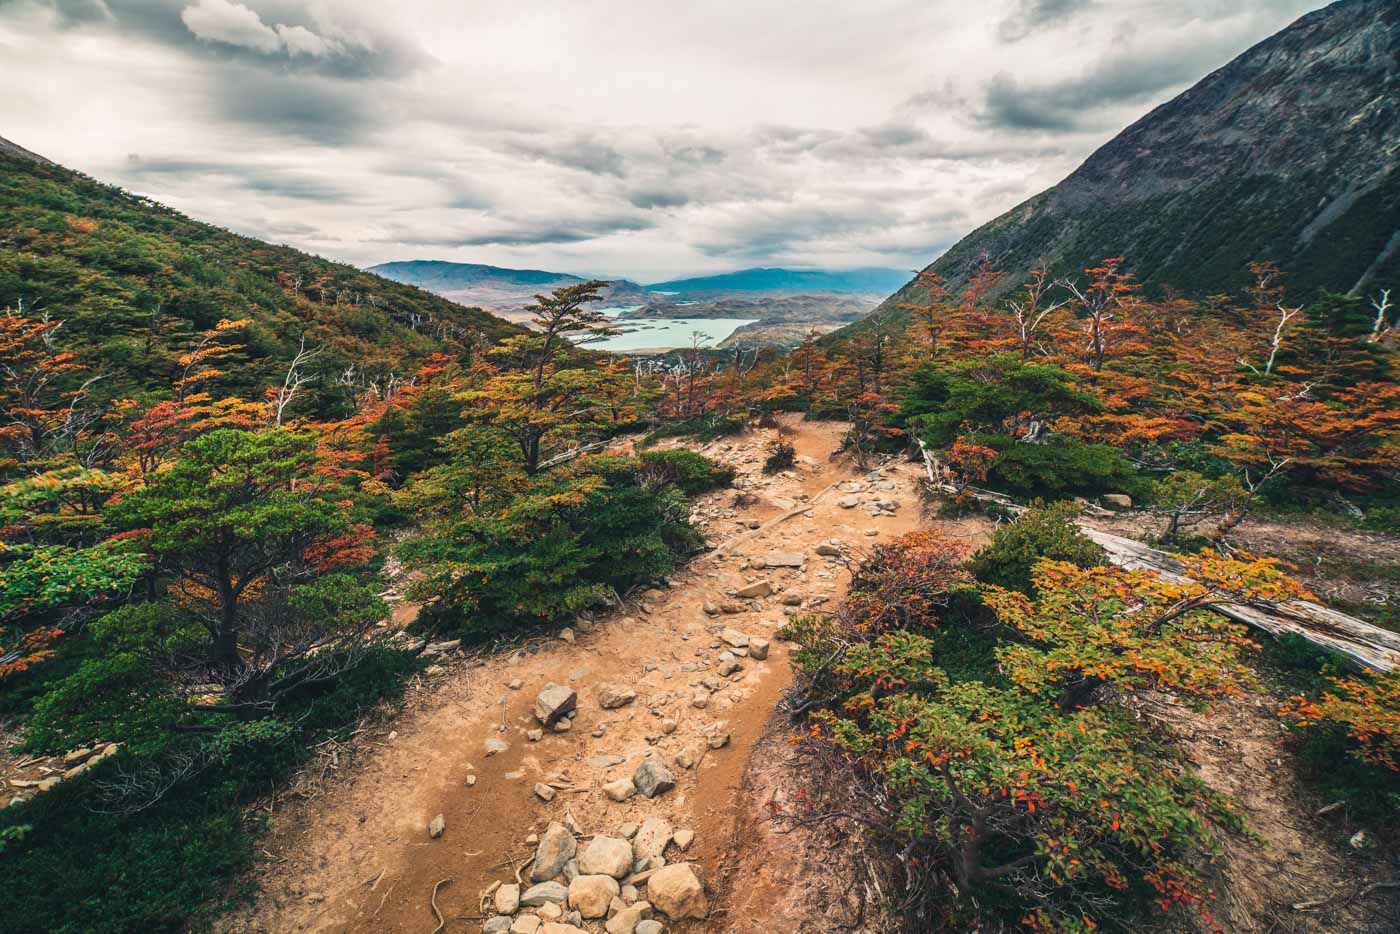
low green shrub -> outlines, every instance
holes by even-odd
[[[1032,571],[1037,562],[1044,559],[1068,562],[1084,569],[1104,563],[1104,550],[1091,540],[1074,524],[1079,509],[1072,503],[1063,502],[1047,505],[1038,501],[1017,521],[1000,527],[994,532],[992,541],[973,555],[964,567],[980,582],[1027,594],[1033,594]]]
[[[780,439],[770,445],[768,455],[765,460],[763,467],[765,473],[771,474],[792,468],[796,461],[796,451],[793,445],[785,440]]]
[[[694,496],[730,485],[736,476],[734,469],[688,449],[674,449],[662,451],[644,451],[638,457],[643,473],[648,480],[658,485],[669,483],[688,496]]]
[[[639,584],[658,579],[671,571],[682,557],[700,548],[703,542],[688,522],[689,504],[674,482],[651,483],[638,458],[598,455],[532,478],[509,504],[496,511],[452,515],[430,522],[424,534],[405,543],[399,550],[407,568],[421,575],[411,586],[410,594],[431,604],[419,619],[425,626],[475,640],[486,640],[520,629],[556,622]],[[665,469],[683,469],[681,481],[691,486],[713,482],[715,470],[706,460],[688,452],[674,458],[669,455],[652,461]]]
[[[728,437],[742,434],[747,427],[748,415],[743,412],[724,414],[715,413],[686,420],[665,423],[651,430],[640,442],[640,447],[648,447],[665,438],[678,437],[691,437],[702,442],[707,442],[722,437]]]
[[[1207,789],[1178,750],[1140,724],[1129,711],[1115,704],[1062,706],[1004,672],[1008,651],[1026,647],[1019,629],[1000,623],[973,591],[952,544],[929,533],[916,533],[879,548],[853,576],[851,598],[831,617],[798,617],[783,632],[796,642],[797,712],[812,715],[804,743],[811,751],[838,750],[848,765],[834,780],[840,800],[869,831],[869,840],[889,854],[887,898],[911,930],[1003,930],[1018,926],[1058,931],[1123,930],[1146,921],[1152,908],[1197,914],[1210,927],[1209,892],[1197,869],[1201,856],[1218,851],[1218,830],[1244,826],[1233,804]],[[1050,530],[1000,541],[1010,565],[1041,549],[1092,555],[1065,532],[1069,513],[1062,507],[1031,514],[1031,526]]]

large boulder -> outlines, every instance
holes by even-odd
[[[775,592],[775,588],[769,580],[762,580],[751,584],[747,585],[735,591],[736,596],[743,598],[757,598],[767,596]]]
[[[674,833],[674,826],[664,818],[654,816],[646,819],[638,830],[632,842],[634,860],[642,860],[662,856]]]
[[[540,883],[553,879],[561,874],[569,861],[576,856],[577,843],[573,835],[564,825],[557,822],[551,822],[540,840],[530,874],[531,881]]]
[[[585,845],[578,856],[579,872],[588,875],[600,874],[620,879],[629,873],[633,859],[633,847],[627,840],[613,837],[597,836]]]
[[[534,714],[539,721],[547,726],[551,726],[577,707],[577,694],[566,686],[549,683],[538,693],[534,707]]]
[[[748,646],[751,641],[749,636],[731,627],[727,627],[720,634],[720,639],[732,647],[739,648],[743,648]]]
[[[656,871],[647,881],[648,900],[655,908],[673,919],[703,918],[709,913],[703,886],[689,863],[681,863],[664,867]]]
[[[647,798],[651,798],[673,788],[676,783],[675,775],[671,772],[659,754],[653,752],[646,757],[635,771],[632,780],[637,790]]]
[[[641,902],[616,913],[613,917],[607,920],[605,927],[606,934],[634,934],[640,924],[649,919],[651,908],[649,903]]]
[[[498,914],[505,915],[513,915],[518,909],[520,904],[521,888],[518,884],[502,884],[494,893],[493,904]]]

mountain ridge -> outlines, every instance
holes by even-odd
[[[1247,284],[1247,263],[1271,259],[1286,273],[1290,300],[1309,301],[1321,288],[1352,293],[1376,283],[1400,280],[1400,9],[1389,0],[1342,0],[1300,18],[1153,110],[1104,144],[1066,179],[977,228],[925,268],[956,290],[983,257],[1008,275],[1003,290],[1015,289],[1033,266],[1044,263],[1057,275],[1074,275],[1108,257],[1124,256],[1126,268],[1153,293],[1173,287],[1198,296],[1238,291]],[[926,291],[917,277],[886,299],[866,321],[901,320],[900,305],[926,301]]]
[[[892,286],[903,282],[908,275],[907,271],[878,267],[864,267],[847,270],[793,269],[778,267],[753,267],[728,273],[676,279],[649,284],[646,288],[656,291],[673,291],[683,293],[703,291],[826,291],[886,294]]]

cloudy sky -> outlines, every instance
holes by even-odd
[[[1058,180],[1119,129],[1322,2],[1316,0],[700,0],[0,0],[0,77],[8,90],[0,134],[43,155],[237,231],[361,265],[396,259],[432,258],[656,279],[753,265],[920,267],[969,230]]]

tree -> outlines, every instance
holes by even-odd
[[[601,290],[608,284],[600,280],[592,280],[556,289],[550,296],[536,295],[535,302],[525,309],[534,315],[533,322],[541,334],[528,336],[537,347],[534,351],[536,361],[533,368],[532,379],[536,390],[542,386],[547,369],[553,364],[561,341],[582,333],[601,336],[612,332],[606,314],[583,306],[601,298]]]
[[[1082,289],[1074,280],[1065,280],[1065,286],[1074,297],[1077,310],[1086,323],[1086,353],[1089,364],[1095,372],[1102,370],[1109,357],[1125,351],[1128,340],[1141,333],[1132,316],[1137,307],[1137,285],[1132,276],[1121,271],[1124,259],[1116,257],[1103,260],[1102,265],[1086,270],[1088,285]]]
[[[57,448],[64,448],[69,455],[76,453],[76,444],[96,416],[83,410],[82,404],[97,376],[79,384],[76,377],[88,368],[74,351],[60,348],[57,338],[65,323],[45,316],[35,319],[24,315],[8,308],[0,317],[0,406],[4,421],[0,426],[0,441],[19,462],[31,462],[52,455]]]
[[[1019,298],[1010,299],[1007,304],[1014,324],[1014,340],[1023,360],[1029,360],[1034,353],[1047,354],[1047,350],[1042,341],[1042,334],[1057,322],[1057,314],[1068,304],[1068,300],[1052,301],[1048,296],[1053,283],[1048,269],[1043,263],[1032,269]]]
[[[326,487],[314,472],[317,462],[313,437],[284,430],[257,432],[223,428],[186,442],[177,461],[113,507],[112,518],[122,528],[144,530],[143,540],[159,570],[210,595],[215,610],[203,618],[211,640],[211,658],[228,673],[240,669],[240,640],[251,623],[242,606],[246,596],[259,588],[308,580],[312,575],[305,559],[310,546],[349,529],[347,507],[337,490]]]
[[[1174,544],[1183,530],[1191,529],[1214,517],[1223,518],[1241,508],[1250,494],[1234,477],[1209,478],[1194,471],[1178,469],[1153,486],[1153,510],[1167,521],[1159,537],[1162,544],[1169,545]]]

